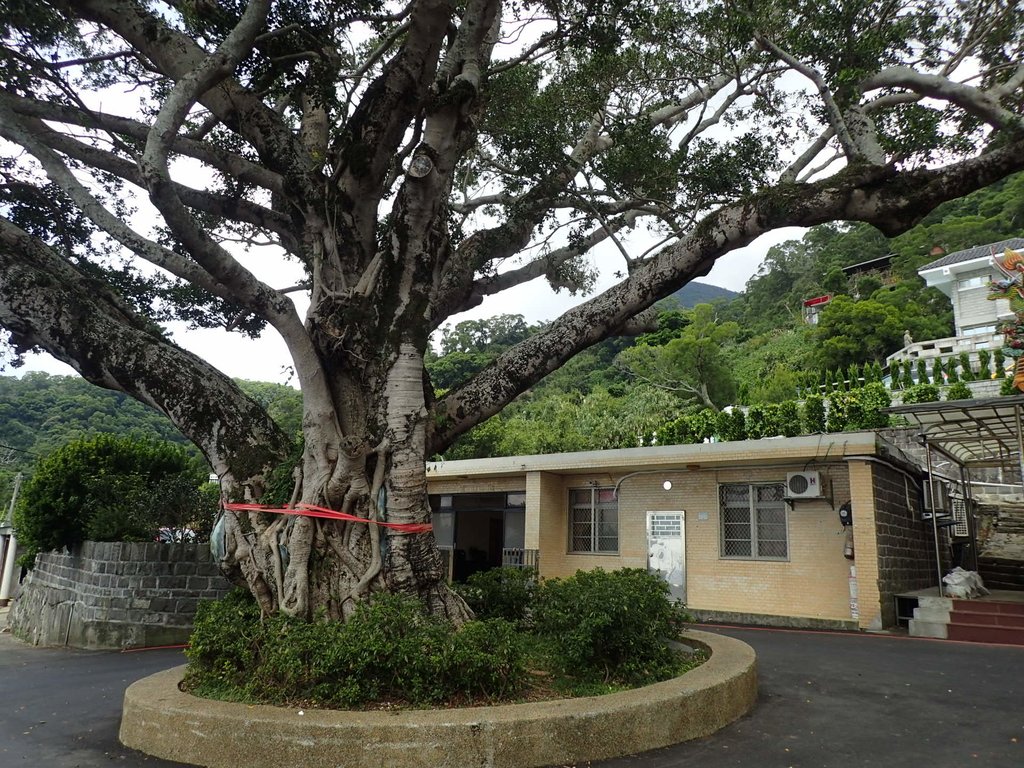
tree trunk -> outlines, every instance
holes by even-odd
[[[292,500],[354,515],[367,522],[342,521],[295,515],[229,511],[225,517],[226,555],[222,563],[231,575],[243,578],[267,614],[280,610],[296,617],[346,619],[361,601],[382,590],[419,598],[432,614],[444,616],[458,624],[472,616],[464,601],[450,590],[432,532],[410,533],[374,524],[380,522],[403,524],[430,523],[425,467],[426,413],[423,384],[423,354],[408,343],[402,345],[381,379],[355,387],[350,373],[340,378],[336,396],[347,404],[360,403],[358,410],[367,414],[364,437],[343,434],[337,423],[305,423],[305,443]]]

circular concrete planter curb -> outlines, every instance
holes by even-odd
[[[263,768],[467,768],[533,768],[633,754],[709,735],[749,712],[757,698],[756,655],[748,645],[732,638],[691,630],[684,638],[709,648],[712,656],[706,663],[679,678],[638,689],[597,697],[460,709],[383,712],[305,710],[214,701],[195,697],[178,690],[184,666],[146,677],[130,686],[126,692],[119,739],[127,746],[161,758],[217,768],[257,765]]]

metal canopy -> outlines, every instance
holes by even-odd
[[[1017,469],[1022,465],[1022,444],[1021,421],[1024,410],[1024,394],[991,398],[899,405],[887,409],[890,414],[906,418],[910,425],[918,427],[927,444],[961,466],[969,468],[986,467]]]

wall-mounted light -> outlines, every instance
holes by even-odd
[[[665,491],[668,491],[672,489],[673,485],[671,481],[666,479],[663,483],[663,487]]]

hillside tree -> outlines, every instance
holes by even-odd
[[[228,500],[260,500],[270,471],[287,457],[292,443],[260,405],[210,363],[174,344],[164,326],[171,319],[252,334],[275,332],[284,340],[303,396],[302,453],[294,475],[293,500],[397,524],[429,522],[424,461],[589,346],[634,329],[644,310],[711,268],[717,259],[773,229],[843,220],[867,222],[891,236],[912,226],[936,206],[1024,169],[1022,22],[1014,2],[783,0],[771,3],[661,0],[343,0],[226,2],[222,0],[0,0],[0,320],[15,353],[44,349],[99,386],[122,391],[164,413],[208,457]],[[225,515],[225,573],[251,589],[265,611],[343,619],[367,596],[384,589],[418,596],[432,611],[461,621],[469,612],[446,586],[432,534],[305,516],[234,512]],[[593,252],[600,245],[622,259],[618,284],[574,307],[438,398],[423,366],[429,336],[450,318],[511,287],[536,280],[586,295],[595,283]],[[237,255],[247,246],[264,261],[291,259],[307,273],[301,286],[275,284],[245,267]],[[304,291],[309,308],[300,315],[289,291]],[[633,245],[627,236],[639,227],[652,245]]]

